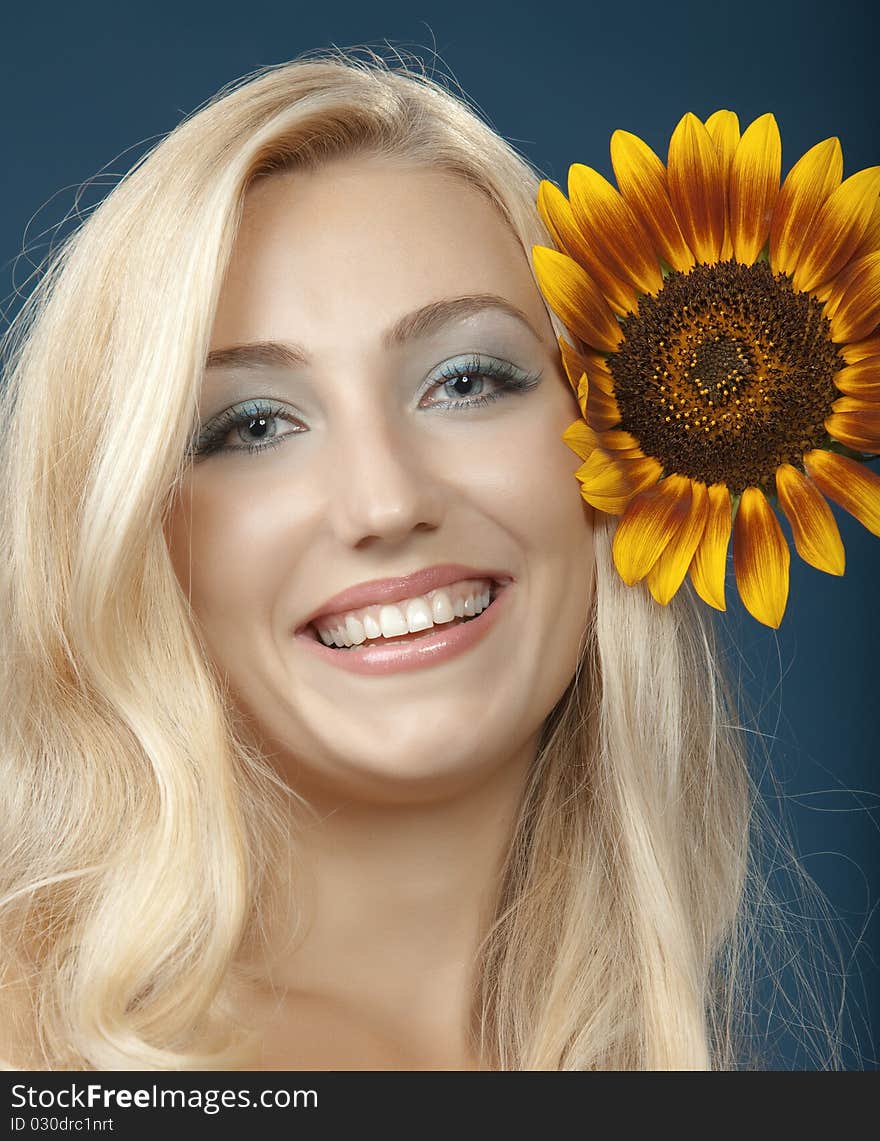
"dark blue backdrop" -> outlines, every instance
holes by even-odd
[[[499,131],[564,188],[569,163],[583,161],[610,175],[608,137],[618,125],[641,135],[663,155],[673,126],[686,109],[703,117],[722,106],[737,111],[743,124],[771,110],[782,128],[785,170],[812,143],[836,133],[842,140],[846,174],[879,162],[876,19],[869,3],[753,0],[727,5],[705,1],[546,4],[346,2],[320,6],[269,2],[144,4],[24,5],[5,19],[0,55],[3,175],[0,197],[0,301],[7,320],[53,233],[65,232],[78,211],[94,203],[143,150],[221,86],[247,72],[328,45],[404,48],[430,60],[433,51]],[[879,885],[876,665],[880,612],[871,590],[880,583],[880,542],[842,512],[836,512],[847,551],[847,573],[842,580],[816,572],[793,554],[790,602],[782,628],[775,633],[757,625],[735,604],[723,622],[731,637],[732,662],[758,715],[749,725],[764,734],[779,787],[766,786],[770,805],[790,818],[801,857],[840,919],[827,928],[842,943],[847,982],[848,1068],[876,1068],[880,929],[874,907]],[[781,1022],[779,1067],[806,1065]]]

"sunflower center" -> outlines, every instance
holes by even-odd
[[[789,275],[773,273],[764,261],[747,266],[731,261],[669,273],[659,293],[641,298],[638,312],[623,319],[624,340],[609,360],[623,429],[636,437],[643,452],[661,462],[666,474],[678,473],[709,484],[724,481],[734,495],[753,485],[773,493],[775,468],[786,461],[803,470],[802,455],[828,440],[824,422],[839,394],[832,378],[844,366],[819,301],[810,294],[793,290]]]

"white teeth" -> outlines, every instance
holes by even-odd
[[[348,647],[359,645],[370,639],[391,638],[431,629],[435,625],[451,622],[456,618],[471,618],[480,614],[490,603],[492,596],[491,584],[486,580],[472,580],[433,590],[425,595],[402,601],[398,604],[376,605],[335,618],[332,624],[315,626],[320,641],[327,646]]]
[[[433,618],[432,609],[424,599],[417,598],[409,601],[406,605],[406,622],[409,632],[416,632],[433,627]]]
[[[407,623],[400,609],[395,605],[387,605],[380,607],[379,622],[383,637],[390,637],[404,634],[408,632]]]
[[[351,644],[360,644],[366,640],[365,628],[362,622],[355,617],[350,615],[346,617],[345,625],[345,629],[348,639]]]
[[[364,630],[367,638],[374,638],[382,636],[381,627],[374,617],[369,613],[365,613],[363,621]]]
[[[438,589],[434,594],[431,600],[432,604],[432,616],[434,624],[440,624],[452,621],[455,616],[451,599],[446,590]]]

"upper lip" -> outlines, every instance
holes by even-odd
[[[431,590],[466,579],[491,579],[504,586],[514,578],[508,571],[473,567],[460,564],[441,564],[419,570],[402,577],[372,580],[355,585],[331,597],[305,619],[295,633],[300,633],[319,618],[376,604],[389,604],[408,598],[424,594]]]

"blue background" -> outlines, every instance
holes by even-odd
[[[719,3],[539,4],[338,3],[319,6],[273,2],[144,4],[28,5],[5,17],[0,55],[3,175],[0,191],[0,312],[5,323],[17,309],[35,264],[142,152],[221,86],[256,68],[333,44],[414,51],[440,74],[452,74],[497,130],[563,188],[571,162],[584,162],[611,176],[608,141],[616,126],[635,131],[664,156],[671,129],[687,109],[703,117],[722,106],[738,112],[742,126],[769,109],[782,128],[784,171],[814,142],[836,133],[843,145],[846,174],[879,162],[877,18],[857,0]],[[847,573],[841,580],[813,570],[793,554],[790,605],[778,633],[756,625],[741,609],[729,579],[730,610],[722,620],[731,668],[745,690],[758,767],[768,751],[772,773],[761,778],[771,809],[789,821],[805,868],[826,894],[836,919],[810,928],[812,935],[841,945],[846,983],[846,1068],[877,1068],[880,845],[878,841],[877,648],[880,643],[880,610],[871,589],[880,583],[880,542],[847,515],[836,510],[847,553]],[[784,1011],[766,1017],[778,1051],[769,1062],[780,1068],[814,1067],[786,1032]]]

